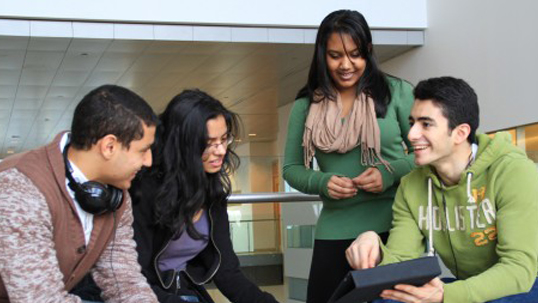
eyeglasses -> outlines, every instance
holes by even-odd
[[[226,149],[228,145],[232,144],[234,140],[234,136],[232,134],[228,134],[226,138],[223,139],[222,138],[220,143],[207,144],[205,149],[203,153],[207,153],[211,151],[211,150],[215,150],[221,145]]]

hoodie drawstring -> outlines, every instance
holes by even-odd
[[[434,254],[433,241],[433,207],[432,196],[433,194],[432,177],[428,178],[428,217],[429,231],[428,250],[427,255],[429,256],[433,256]]]
[[[467,175],[467,191],[468,203],[472,204],[476,203],[476,198],[475,200],[473,193],[472,195],[471,183],[473,174],[472,172],[468,172]]]

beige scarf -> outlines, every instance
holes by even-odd
[[[320,97],[315,91],[314,96],[314,102],[311,102],[308,115],[305,124],[305,130],[303,138],[304,156],[304,163],[308,169],[315,153],[315,147],[326,153],[332,152],[345,153],[351,150],[361,144],[361,163],[365,166],[374,166],[378,164],[384,165],[390,173],[392,170],[390,164],[381,157],[380,132],[375,113],[375,107],[373,99],[362,92],[355,100],[351,110],[347,117],[342,122],[342,103],[340,94],[336,93],[337,97],[336,102],[332,101],[327,98]]]

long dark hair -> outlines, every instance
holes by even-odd
[[[369,26],[363,15],[356,11],[350,10],[339,10],[331,13],[325,17],[318,29],[314,53],[309,73],[307,84],[298,93],[297,98],[309,97],[310,102],[314,102],[313,97],[314,91],[318,90],[325,99],[336,100],[335,87],[327,67],[326,55],[327,51],[327,42],[331,34],[336,33],[341,35],[348,34],[353,39],[354,43],[358,46],[360,54],[366,61],[366,67],[364,73],[359,80],[357,84],[357,94],[364,92],[373,98],[375,102],[376,114],[379,117],[384,117],[386,113],[387,107],[391,99],[391,94],[388,81],[385,74],[379,68],[374,53],[372,43],[372,38]]]
[[[148,173],[151,178],[157,178],[157,187],[153,199],[156,223],[176,234],[181,230],[184,223],[189,236],[199,240],[200,235],[193,226],[193,218],[198,211],[203,208],[208,209],[210,205],[216,203],[225,205],[228,196],[231,192],[231,184],[229,176],[239,165],[239,158],[232,150],[233,144],[229,146],[223,161],[222,169],[218,172],[212,174],[204,172],[202,156],[208,141],[206,122],[222,115],[225,119],[228,133],[237,138],[239,129],[239,119],[237,115],[224,107],[218,100],[199,90],[185,90],[171,100],[164,112],[160,116],[161,124],[158,128],[156,143],[154,147],[154,165]]]

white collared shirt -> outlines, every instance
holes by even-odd
[[[77,214],[79,218],[84,232],[85,244],[88,245],[91,235],[93,228],[93,219],[94,215],[87,212],[83,210],[80,206],[78,202],[75,198],[75,194],[73,190],[68,186],[69,180],[66,178],[65,182],[66,188],[71,197],[72,198],[77,211]],[[86,177],[75,164],[71,161],[69,161],[72,169],[72,176],[75,181],[80,184],[89,181]],[[60,149],[62,153],[69,140],[70,133],[65,133],[60,142]]]

